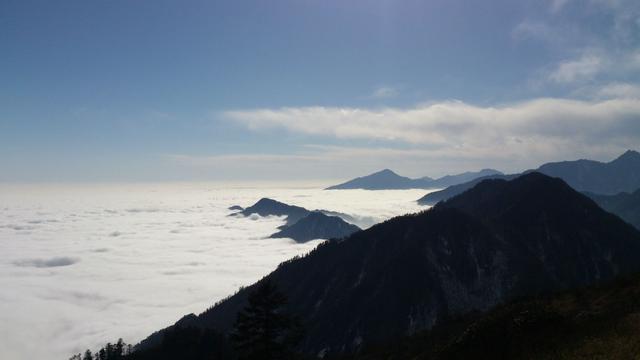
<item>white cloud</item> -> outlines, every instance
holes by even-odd
[[[2,204],[0,222],[0,287],[10,290],[0,292],[0,358],[15,360],[40,358],[47,359],[65,359],[89,347],[93,350],[122,336],[126,342],[135,342],[191,312],[200,312],[244,285],[251,284],[272,270],[282,261],[311,250],[319,241],[298,245],[287,239],[264,239],[283,223],[278,217],[260,218],[256,221],[228,216],[230,205],[248,206],[264,196],[309,208],[324,208],[378,221],[420,208],[414,201],[425,193],[419,190],[383,192],[374,197],[364,191],[328,192],[315,188],[281,188],[207,183],[80,185],[0,185]],[[109,236],[116,229],[121,236]]]
[[[640,101],[636,98],[624,98],[595,101],[543,98],[509,105],[490,107],[477,106],[458,101],[441,102],[407,109],[393,108],[372,109],[352,108],[311,107],[228,111],[225,116],[254,130],[281,128],[294,132],[313,135],[320,135],[341,139],[357,139],[378,140],[409,144],[413,146],[427,147],[431,153],[438,152],[460,157],[487,156],[498,158],[505,156],[533,156],[542,154],[567,153],[567,147],[574,150],[600,146],[622,148],[638,144],[640,140]]]
[[[586,83],[601,84],[617,81],[629,82],[640,68],[640,58],[637,54],[637,45],[640,38],[640,2],[633,0],[549,0],[551,16],[546,16],[525,19],[514,27],[512,34],[513,39],[517,41],[532,39],[543,41],[562,60],[549,63],[533,74],[530,83],[548,86],[560,85],[571,92],[575,92],[572,86],[583,87]],[[559,14],[570,2],[576,3],[572,11]]]
[[[577,82],[578,81],[593,80],[596,75],[605,69],[607,65],[605,59],[599,55],[591,54],[584,54],[578,58],[569,60],[559,63],[555,69],[548,75],[548,79],[554,82],[564,84]]]
[[[608,52],[603,49],[591,49],[583,51],[581,55],[575,58],[563,61],[556,65],[552,71],[547,72],[547,80],[562,85],[578,85],[590,82],[600,86],[605,86],[607,81],[611,81],[611,79],[625,79],[640,73],[640,51],[631,51],[625,50],[618,53]]]
[[[288,178],[328,178],[337,176],[353,176],[390,166],[409,176],[438,176],[453,172],[492,167],[509,172],[536,167],[545,162],[564,159],[591,158],[601,160],[609,160],[630,148],[636,148],[640,142],[640,94],[633,84],[613,83],[608,86],[586,89],[582,95],[593,100],[582,100],[543,98],[499,106],[478,106],[458,101],[450,101],[426,104],[410,108],[365,108],[301,107],[228,111],[224,116],[255,131],[275,128],[291,132],[333,139],[344,146],[306,146],[287,154],[256,154],[201,156],[173,156],[173,160],[187,166],[215,169],[226,169],[226,173],[239,177],[269,173]],[[362,147],[350,145],[354,139],[366,146]]]
[[[640,99],[640,85],[625,83],[612,83],[604,86],[600,88],[596,91],[595,96],[601,98],[631,98]]]
[[[376,88],[373,92],[370,97],[372,98],[381,99],[396,97],[398,95],[398,91],[396,88],[388,86],[381,86]]]

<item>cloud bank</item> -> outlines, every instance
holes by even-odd
[[[407,145],[436,156],[464,159],[502,159],[526,157],[537,160],[556,160],[566,156],[589,156],[602,157],[613,156],[640,143],[640,101],[635,97],[620,97],[609,99],[585,100],[542,98],[513,104],[497,106],[478,106],[459,101],[448,101],[417,106],[413,108],[383,108],[379,109],[322,107],[287,107],[283,108],[227,111],[224,116],[255,131],[278,128],[297,133],[346,140],[370,140],[388,142],[392,147]],[[634,87],[619,86],[608,89],[610,93],[634,95]]]
[[[317,188],[229,187],[207,183],[161,184],[138,184],[111,185],[0,185],[0,287],[9,290],[0,292],[0,358],[15,360],[40,358],[47,359],[64,359],[87,348],[95,349],[120,337],[129,342],[135,342],[191,312],[201,312],[218,300],[233,293],[241,286],[250,284],[274,269],[282,261],[311,250],[319,241],[299,245],[288,239],[267,239],[284,221],[276,217],[250,219],[228,216],[230,205],[248,206],[264,196],[309,208],[331,209],[351,214],[366,222],[370,216],[376,221],[419,209],[414,200],[426,192],[417,190],[382,192],[373,199],[367,191],[324,192]]]

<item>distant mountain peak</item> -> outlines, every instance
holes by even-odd
[[[372,174],[370,175],[383,175],[381,174],[388,175],[394,175],[399,176],[397,173],[390,169],[386,168],[384,169],[379,171]]]
[[[254,213],[263,216],[268,216],[272,215],[279,216],[287,216],[287,225],[291,225],[300,219],[308,215],[309,211],[306,209],[298,206],[290,205],[281,202],[270,198],[263,197],[253,205],[242,210],[238,213],[245,216],[249,216]]]
[[[384,169],[366,176],[360,177],[363,178],[371,178],[376,177],[393,178],[403,179],[407,178],[398,174],[392,170],[387,168]]]
[[[393,171],[387,168],[379,171],[365,176],[359,177],[338,185],[332,186],[326,189],[383,189],[388,188],[389,184],[393,184],[393,188],[410,188],[414,186],[412,184],[415,180],[405,177],[399,175]]]
[[[264,197],[263,197],[254,204],[253,206],[263,205],[274,204],[280,204],[285,205],[285,204],[281,202],[270,198]]]
[[[615,194],[621,192],[632,192],[640,187],[640,152],[629,150],[610,162],[603,162],[591,160],[582,160],[548,163],[541,166],[536,170],[548,175],[563,178],[570,186],[579,191],[585,191],[600,194]]]
[[[374,190],[397,189],[411,189],[420,188],[424,189],[435,188],[442,188],[451,185],[465,182],[480,177],[495,174],[501,174],[499,171],[491,169],[484,169],[478,172],[468,172],[452,175],[447,175],[437,179],[434,179],[427,176],[415,179],[399,175],[390,169],[386,168],[377,172],[350,180],[344,183],[329,187],[328,190],[341,189],[363,189]]]
[[[340,239],[360,230],[357,226],[348,223],[339,217],[335,216],[329,216],[319,211],[311,211],[308,215],[292,225],[270,236],[272,238],[290,238],[298,242],[304,242],[315,239]]]
[[[623,161],[636,160],[640,160],[640,154],[638,151],[632,150],[627,150],[627,151],[614,160],[615,161],[613,162],[622,160]]]

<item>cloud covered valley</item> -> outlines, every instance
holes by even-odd
[[[0,354],[9,359],[46,358],[65,358],[88,347],[93,349],[121,336],[128,342],[135,343],[153,331],[172,323],[184,314],[201,311],[244,285],[248,285],[270,272],[282,261],[311,250],[321,241],[298,244],[289,239],[266,239],[284,220],[276,217],[230,217],[228,207],[234,205],[248,206],[265,196],[311,209],[326,209],[343,212],[356,217],[358,226],[365,227],[393,216],[418,210],[415,200],[424,194],[425,190],[380,191],[374,196],[366,190],[323,191],[318,187],[297,187],[283,189],[246,186],[228,189],[216,184],[182,183],[177,184],[65,185],[1,185],[0,190],[0,286],[8,291],[0,292]]]

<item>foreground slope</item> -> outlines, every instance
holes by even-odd
[[[324,243],[307,256],[284,263],[268,276],[289,298],[289,310],[302,317],[307,333],[300,349],[309,354],[329,354],[354,350],[365,344],[401,336],[427,329],[448,318],[473,311],[484,311],[513,298],[583,286],[611,279],[617,275],[640,270],[640,232],[615,216],[604,211],[588,198],[572,189],[562,181],[535,172],[510,181],[490,180],[426,212],[398,217],[354,234],[345,240]],[[250,287],[242,290],[196,317],[190,317],[190,325],[229,331],[234,323],[237,312],[245,306]],[[143,342],[142,347],[156,345],[162,337],[162,331]]]
[[[551,295],[520,299],[498,307],[486,313],[476,313],[453,319],[430,330],[394,341],[376,344],[356,354],[341,357],[342,360],[395,360],[414,359],[418,360],[485,359],[636,359],[640,351],[640,275],[620,278],[602,285],[563,292]]]

